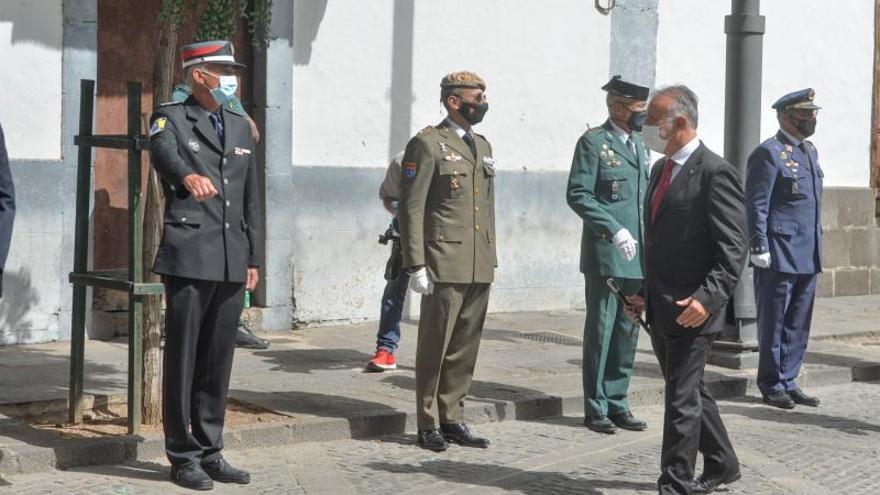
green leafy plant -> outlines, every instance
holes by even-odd
[[[273,0],[199,0],[163,0],[160,12],[160,21],[171,19],[179,26],[183,18],[189,13],[200,12],[195,37],[196,41],[218,39],[231,40],[235,34],[238,18],[245,18],[251,42],[254,46],[264,48],[268,46],[271,40],[270,34],[271,15]]]

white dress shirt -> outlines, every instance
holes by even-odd
[[[694,137],[694,138],[671,156],[667,158],[671,160],[675,163],[670,176],[670,182],[675,179],[675,178],[682,168],[683,166],[700,145],[700,141],[698,137]]]

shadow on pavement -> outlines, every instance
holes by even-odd
[[[270,371],[279,371],[308,374],[317,370],[345,370],[357,367],[362,367],[371,359],[372,355],[350,349],[325,349],[291,349],[260,351],[252,352],[254,356],[262,358],[269,364],[273,366]]]
[[[836,354],[814,351],[808,349],[805,356],[804,362],[807,364],[816,364],[848,368],[856,368],[862,366],[879,366],[880,362],[873,360],[868,360],[861,357],[843,354]]]
[[[559,398],[548,394],[542,391],[509,384],[473,380],[471,385],[470,392],[465,399],[465,405],[485,404],[494,407],[499,420],[519,419],[527,421],[562,415],[562,403]],[[413,377],[401,375],[392,375],[380,381],[398,388],[415,391],[415,381]],[[541,406],[541,413],[536,417],[533,410],[537,402],[550,401]],[[509,415],[504,403],[515,402],[513,417]],[[526,398],[531,400],[524,402]],[[527,415],[525,409],[529,409]]]
[[[325,394],[297,391],[263,392],[237,389],[229,390],[229,396],[241,401],[283,414],[306,415],[321,417],[350,418],[367,413],[388,412],[397,412],[395,408],[384,403],[367,401],[340,395]]]
[[[836,430],[842,433],[854,435],[867,435],[867,432],[880,432],[880,425],[869,423],[855,419],[832,416],[815,412],[817,409],[809,408],[810,412],[801,412],[797,410],[784,411],[770,406],[755,406],[743,405],[757,402],[760,400],[751,397],[743,399],[726,400],[720,407],[722,414],[733,414],[761,421],[768,421],[791,425],[798,425],[813,426]]]
[[[65,443],[71,442],[62,436],[63,432],[51,431],[33,426],[31,422],[54,424],[67,421],[66,405],[40,414],[33,412],[27,404],[31,402],[40,403],[44,397],[68,397],[68,382],[51,379],[59,375],[69,375],[69,356],[37,350],[29,346],[1,348],[4,381],[0,386],[0,396],[8,403],[0,405],[0,413],[8,417],[0,417],[0,446],[15,452],[17,441],[35,447],[52,449],[57,459],[69,454]],[[119,379],[120,369],[111,364],[91,362],[87,359],[84,365],[84,382],[86,394],[121,388],[125,391],[126,381]],[[26,392],[16,392],[17,388],[29,386],[36,388],[31,396]],[[116,416],[113,412],[101,410],[108,417]],[[139,442],[144,439],[138,436],[127,437]],[[17,459],[11,457],[8,462],[17,463]],[[96,401],[95,408],[104,407]],[[27,413],[27,418],[18,416]],[[87,443],[93,439],[82,439]]]
[[[108,476],[112,476],[132,480],[141,480],[155,482],[164,482],[169,480],[169,467],[155,462],[147,462],[137,461],[124,464],[110,465],[92,466],[70,469],[73,471]]]
[[[498,465],[470,463],[445,460],[424,461],[418,465],[410,464],[395,464],[384,462],[369,463],[365,466],[373,469],[398,474],[429,474],[441,480],[469,485],[490,486],[528,495],[546,495],[550,491],[561,491],[593,495],[601,495],[607,489],[625,490],[629,493],[646,492],[656,492],[656,484],[619,480],[577,478],[554,472],[530,471]]]

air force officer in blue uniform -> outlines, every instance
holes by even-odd
[[[787,409],[794,408],[796,404],[818,406],[820,400],[804,393],[795,382],[803,361],[809,336],[817,279],[821,269],[822,246],[821,211],[823,176],[815,146],[806,139],[814,133],[819,107],[814,102],[815,92],[810,88],[784,95],[773,104],[780,126],[779,132],[762,143],[749,157],[745,192],[754,279],[760,357],[758,372],[758,384],[766,404]]]

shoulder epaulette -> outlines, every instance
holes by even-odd
[[[435,130],[435,127],[429,125],[424,128],[417,133],[419,135],[425,134],[434,130]]]
[[[158,108],[167,107],[175,105],[180,105],[184,102],[178,101],[170,101],[168,102],[161,103],[156,107]]]

